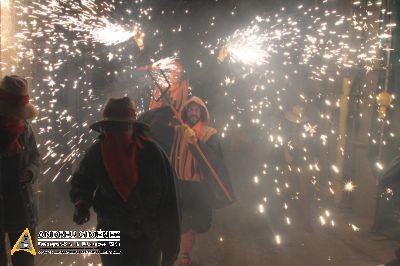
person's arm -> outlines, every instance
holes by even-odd
[[[222,150],[220,144],[219,139],[217,134],[213,134],[207,141],[208,142],[203,142],[199,140],[197,140],[197,144],[201,147],[200,148],[207,159],[213,167],[218,167],[219,164],[224,162],[223,161]],[[209,171],[207,166],[206,164],[196,149],[193,144],[189,144],[189,148],[191,152],[200,165],[203,170],[208,169],[205,171]]]
[[[71,201],[75,204],[82,202],[89,208],[92,204],[94,190],[95,190],[97,185],[94,179],[95,175],[95,171],[93,170],[96,166],[95,158],[96,154],[96,150],[92,146],[87,152],[80,163],[78,168],[72,177],[71,182],[71,186],[70,195]]]
[[[199,139],[197,142],[205,156],[217,174],[221,182],[222,182],[232,198],[235,199],[235,197],[231,182],[229,173],[225,163],[221,145],[217,133],[215,133],[210,137],[206,143],[202,142]],[[220,208],[225,207],[231,204],[222,190],[220,186],[212,175],[208,167],[195,148],[193,144],[189,144],[189,147],[193,155],[199,163],[200,167],[202,171],[207,177],[205,181],[209,184],[209,187],[213,193],[212,206],[215,208]]]
[[[95,149],[96,145],[88,150],[80,164],[77,170],[73,175],[71,180],[71,184],[70,197],[74,205],[75,209],[73,217],[73,220],[76,224],[81,225],[89,221],[90,217],[90,210],[89,210],[92,205],[93,197],[94,192],[97,186],[95,179],[95,173],[94,169],[98,166],[99,162],[95,160],[97,155],[99,157],[100,151]]]
[[[28,131],[28,136],[26,146],[26,148],[29,154],[28,156],[29,160],[29,163],[26,168],[22,170],[22,173],[28,173],[30,176],[31,174],[30,178],[32,183],[36,181],[39,175],[41,163],[40,155],[37,146],[34,134],[32,129],[30,125],[29,125],[27,129]]]

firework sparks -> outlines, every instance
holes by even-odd
[[[178,56],[173,56],[169,57],[163,58],[153,63],[151,67],[154,69],[158,69],[162,70],[167,73],[171,73],[179,71],[178,70],[178,66],[174,63],[179,59]]]
[[[352,181],[347,181],[349,182],[346,182],[344,186],[344,190],[348,192],[353,192],[355,190],[356,186],[357,185],[354,185]]]
[[[360,228],[357,226],[353,224],[349,224],[349,225],[354,232],[356,232],[360,231]]]
[[[107,46],[114,45],[124,42],[125,42],[131,38],[132,38],[137,34],[137,30],[132,31],[128,31],[123,28],[122,26],[113,24],[107,23],[108,25],[103,28],[98,28],[89,33],[91,34],[94,41],[101,43]]]
[[[231,106],[225,123],[218,120],[222,138],[229,136],[232,128],[248,128],[243,114],[249,114],[251,124],[268,149],[285,147],[289,140],[284,127],[285,120],[278,117],[289,108],[285,97],[297,98],[307,106],[305,90],[296,83],[299,77],[309,78],[313,85],[327,84],[317,98],[329,111],[339,107],[343,103],[327,88],[341,80],[341,71],[362,65],[367,70],[373,69],[375,63],[381,60],[378,50],[382,41],[390,40],[394,24],[387,24],[385,32],[375,34],[369,29],[377,26],[366,23],[370,15],[346,17],[333,10],[313,9],[299,5],[297,16],[281,13],[265,17],[257,17],[249,24],[235,30],[231,36],[217,40],[208,40],[211,44],[202,44],[212,57],[220,48],[218,61],[230,62],[239,66],[221,77],[221,87]],[[34,103],[41,106],[42,116],[33,122],[38,129],[41,138],[46,140],[42,145],[46,167],[43,175],[56,182],[65,177],[69,180],[72,166],[79,158],[83,147],[92,141],[87,125],[95,118],[101,109],[104,96],[93,90],[93,85],[88,77],[95,70],[97,61],[114,61],[121,65],[121,70],[111,70],[106,74],[109,79],[123,77],[129,82],[135,80],[132,74],[135,69],[135,53],[123,53],[131,40],[142,50],[144,34],[141,29],[145,19],[151,17],[150,10],[133,9],[126,11],[126,15],[137,13],[142,16],[142,20],[117,18],[110,15],[118,3],[114,1],[103,1],[100,7],[95,0],[82,0],[80,5],[73,1],[59,1],[33,2],[28,5],[16,0],[19,30],[15,35],[19,61],[41,69],[45,74],[33,82]],[[283,197],[288,189],[295,187],[287,177],[287,173],[272,162],[270,168],[260,167],[260,173],[245,180],[255,183],[258,190],[269,177],[276,181],[271,197]],[[317,134],[317,122],[328,124],[327,129],[318,126],[318,143],[326,148],[338,139],[337,128],[333,127],[332,112],[318,110],[319,121],[306,124],[307,141]],[[167,75],[177,72],[176,65],[177,55],[154,62],[150,68],[155,70],[160,69]],[[342,165],[323,164],[321,157],[315,162],[306,148],[303,158],[307,165],[315,165],[332,169],[335,177],[339,176]],[[80,103],[79,114],[61,103],[60,98],[73,91]],[[62,70],[68,62],[84,57],[86,62],[77,62],[76,72],[64,75]],[[314,188],[319,190],[318,185],[329,183],[326,189],[327,194],[335,195],[331,182],[317,176],[313,181]],[[334,213],[327,211],[318,218],[321,224],[335,226]],[[288,215],[290,199],[281,206],[284,215],[281,220],[289,224],[297,224]],[[208,60],[199,54],[196,58],[196,65],[206,69]],[[22,71],[20,65],[2,63],[3,70]],[[356,186],[350,181],[343,186],[345,191],[352,192]],[[159,49],[151,56],[158,59],[165,43],[160,40]],[[266,197],[263,204],[255,205],[258,213],[265,213]],[[246,91],[244,100],[234,89],[239,86]],[[158,71],[153,72],[162,85],[165,81]],[[185,25],[174,28],[172,32],[185,31]],[[103,54],[97,53],[96,46],[108,50]],[[161,31],[157,30],[145,37],[159,36]],[[281,235],[275,235],[276,244],[281,244]],[[301,193],[293,196],[293,201],[301,198]],[[354,225],[350,225],[354,232],[360,229]],[[133,88],[129,87],[124,93],[131,93]],[[383,165],[377,162],[378,169],[383,170]],[[242,86],[244,78],[247,86]],[[363,42],[355,42],[363,38]]]
[[[275,240],[278,246],[279,245],[280,245],[282,241],[281,240],[281,236],[279,235],[275,235]]]
[[[235,62],[240,62],[246,65],[253,65],[258,66],[263,65],[268,63],[269,53],[271,48],[269,48],[269,44],[270,37],[267,35],[260,32],[260,28],[256,25],[251,27],[244,30],[239,30],[234,33],[226,42],[226,46],[221,49],[226,49],[226,52],[223,53],[227,55],[229,54],[232,61]]]

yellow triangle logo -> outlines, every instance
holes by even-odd
[[[17,241],[11,251],[11,255],[18,251],[24,251],[29,253],[33,255],[36,255],[36,253],[29,230],[26,228]]]

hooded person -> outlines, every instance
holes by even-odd
[[[38,110],[29,101],[29,88],[27,80],[17,75],[10,75],[3,78],[0,84],[0,213],[0,249],[0,265],[7,265],[7,258],[5,237],[7,233],[11,245],[15,244],[27,227],[33,237],[35,234],[35,228],[37,224],[37,213],[33,194],[32,185],[39,175],[40,163],[40,155],[38,151],[34,134],[32,128],[27,120],[38,116]],[[11,258],[13,266],[21,265],[25,266],[34,265],[34,260],[32,255],[26,252],[15,252]]]
[[[135,107],[128,97],[113,99],[109,99],[105,105],[102,120],[91,125],[91,129],[101,133],[99,140],[92,145],[86,152],[77,170],[72,176],[70,196],[75,207],[74,220],[79,225],[88,221],[90,217],[90,206],[97,214],[97,229],[120,231],[120,247],[121,255],[101,255],[103,265],[141,265],[152,266],[160,265],[160,257],[162,266],[172,265],[176,259],[179,251],[179,242],[180,222],[175,183],[176,178],[167,156],[157,144],[145,136],[145,132],[149,129],[148,125],[137,121]]]
[[[170,87],[167,91],[168,83],[165,81],[160,83],[164,94],[162,97],[160,89],[156,86],[153,91],[149,106],[149,110],[141,115],[138,120],[152,126],[148,134],[151,138],[158,142],[158,143],[165,151],[168,155],[170,153],[172,142],[174,126],[178,124],[178,123],[170,107],[164,97],[169,97],[170,100],[174,108],[178,111],[182,108],[183,103],[187,101],[189,93],[189,84],[188,80],[184,78],[183,67],[178,61],[174,61],[168,68],[167,76]]]
[[[194,96],[187,101],[182,107],[180,114],[182,119],[187,124],[174,127],[174,135],[170,157],[172,164],[176,171],[180,181],[179,184],[182,201],[181,250],[180,266],[186,266],[191,264],[190,253],[194,245],[196,233],[205,233],[210,229],[212,220],[212,209],[228,206],[230,203],[223,193],[203,160],[198,153],[193,144],[197,143],[229,192],[233,196],[233,192],[228,172],[224,162],[223,155],[218,135],[216,129],[209,126],[210,120],[210,115],[204,102],[199,98]]]

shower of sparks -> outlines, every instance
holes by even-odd
[[[134,37],[137,32],[135,31],[126,31],[123,27],[119,25],[110,24],[106,26],[107,27],[96,29],[90,33],[92,35],[94,40],[98,42],[108,46],[113,45],[124,42]]]
[[[126,16],[120,17],[112,16],[117,4],[114,0],[100,2],[92,0],[76,1],[54,0],[46,1],[42,0],[34,1],[17,0],[12,3],[18,21],[15,35],[2,30],[2,48],[6,56],[8,50],[16,52],[16,57],[11,57],[2,63],[2,71],[27,76],[31,89],[31,101],[40,108],[40,116],[31,122],[37,129],[39,145],[46,168],[42,174],[52,182],[69,181],[71,177],[71,171],[77,163],[83,149],[93,141],[93,136],[89,135],[88,125],[97,119],[103,103],[108,95],[103,95],[96,93],[90,77],[97,69],[100,62],[113,61],[118,61],[122,68],[118,71],[104,73],[106,77],[123,74],[132,79],[131,73],[135,68],[133,61],[136,56],[131,53],[127,56],[124,55],[125,51],[135,44],[135,36],[141,28],[137,21],[142,17],[141,22],[146,22],[151,8],[136,9],[132,4],[132,10],[125,10],[128,14],[133,13],[131,17]],[[72,104],[67,98],[75,97],[76,101]],[[40,74],[31,75],[33,69],[38,70]],[[12,15],[5,12],[2,16]]]
[[[299,5],[296,14],[289,14],[284,10],[266,17],[257,16],[250,23],[232,31],[230,36],[222,36],[214,32],[218,39],[210,39],[210,35],[193,32],[193,36],[199,34],[204,51],[197,51],[193,64],[200,69],[206,69],[210,58],[214,59],[220,50],[225,46],[227,54],[226,64],[221,64],[220,88],[213,88],[208,96],[212,97],[221,91],[225,97],[221,102],[227,104],[225,121],[221,118],[216,124],[222,138],[229,140],[230,134],[238,129],[253,132],[258,148],[280,156],[281,149],[288,146],[293,150],[291,131],[284,127],[288,122],[285,115],[295,101],[307,107],[314,107],[303,131],[297,136],[304,144],[303,149],[298,149],[302,161],[312,173],[307,180],[312,187],[316,208],[325,203],[322,196],[336,196],[334,191],[341,190],[333,185],[333,180],[340,176],[342,167],[332,156],[312,156],[313,147],[325,151],[336,145],[341,136],[333,116],[344,103],[336,91],[341,85],[344,73],[353,69],[371,71],[383,60],[380,53],[386,41],[391,39],[391,32],[396,25],[389,23],[379,31],[381,21],[374,18],[374,10],[380,7],[379,1],[369,7],[369,12],[354,11],[352,16],[346,16],[325,6],[326,0],[322,5],[314,6]],[[146,106],[139,89],[144,84],[138,84],[135,70],[139,68],[135,61],[139,54],[134,41],[139,29],[146,29],[146,38],[154,38],[158,47],[151,56],[153,60],[150,68],[162,85],[165,81],[156,69],[162,69],[167,76],[177,72],[175,63],[178,54],[158,60],[166,56],[161,53],[166,45],[160,30],[151,28],[149,24],[154,11],[151,7],[142,8],[138,0],[122,14],[114,11],[121,1],[68,0],[35,1],[15,0],[14,5],[18,22],[15,36],[2,35],[2,52],[16,50],[16,56],[1,64],[3,73],[17,73],[29,77],[33,103],[40,108],[41,116],[31,122],[37,131],[45,167],[42,175],[50,182],[69,181],[83,150],[95,139],[89,132],[88,126],[98,118],[104,102],[111,92],[96,90],[91,75],[101,75],[110,84],[124,84],[118,94],[132,96],[142,111]],[[266,203],[272,204],[279,198],[283,215],[281,220],[289,224],[296,224],[295,217],[291,215],[292,203],[301,200],[303,195],[290,175],[304,171],[273,161],[265,163],[264,158],[260,158],[259,172],[249,174],[246,180],[254,184],[253,189],[260,190],[263,196],[251,208],[259,213],[265,213]],[[334,212],[325,211],[317,217],[322,225],[335,226]],[[172,25],[169,32],[172,36],[192,29],[183,25]],[[370,106],[376,95],[372,91],[363,104]],[[267,180],[275,180],[268,195],[265,190]],[[218,22],[218,17],[212,19],[208,30],[213,30]],[[356,187],[350,182],[345,184],[345,191],[352,191]],[[103,63],[116,64],[115,69],[103,67]],[[281,235],[275,235],[276,244],[281,244]],[[376,167],[383,171],[383,163],[377,162]],[[182,58],[179,47],[172,47]],[[371,139],[374,145],[380,144],[378,139]],[[355,225],[349,224],[354,231],[360,230]],[[338,151],[345,153],[341,146]]]
[[[246,65],[254,65],[258,66],[266,64],[268,62],[269,54],[269,50],[268,43],[271,37],[261,32],[260,33],[260,29],[256,24],[244,30],[238,30],[226,41],[226,45],[227,51],[230,57],[233,62],[240,62]]]
[[[51,64],[51,60],[45,61],[50,57],[52,52],[59,56],[59,60],[67,60],[66,56],[82,56],[83,50],[87,50],[86,46],[90,46],[94,47],[97,42],[107,46],[114,45],[125,42],[134,37],[140,28],[140,24],[134,20],[115,19],[111,17],[111,13],[116,10],[114,1],[108,2],[105,1],[100,4],[93,0],[85,0],[80,2],[59,0],[39,1],[28,4],[21,0],[16,0],[15,7],[17,11],[17,16],[22,18],[19,24],[24,28],[15,36],[20,46],[19,57],[25,60],[28,58],[33,62],[37,60],[47,64]],[[44,43],[43,49],[31,48],[32,40]],[[56,62],[53,71],[60,67],[65,62]],[[59,44],[57,51],[52,51],[52,44]],[[38,57],[40,52],[46,56],[42,61]],[[101,58],[93,54],[92,56],[98,60]]]
[[[176,74],[176,72],[180,71],[175,64],[179,58],[178,56],[173,56],[169,57],[163,58],[157,61],[152,64],[151,69],[158,70],[162,70],[166,75],[171,74]]]
[[[84,40],[90,39],[108,45],[114,45],[126,41],[137,33],[137,30],[127,31],[122,25],[110,22],[110,17],[99,15],[99,11],[95,10],[99,8],[93,0],[87,0],[83,1],[84,8],[76,2],[70,1],[62,1],[52,0],[49,5],[42,5],[43,10],[39,12],[51,12],[52,15],[59,15],[53,19],[51,24],[61,26],[71,31],[81,34]],[[109,12],[113,11],[116,8],[112,5],[105,3],[105,10]],[[66,13],[64,12],[66,3],[70,12]],[[139,25],[131,22],[130,27],[137,26]]]
[[[160,84],[163,88],[165,88],[169,85],[174,85],[170,83],[172,77],[172,80],[178,80],[181,74],[182,69],[178,67],[176,63],[179,58],[178,56],[172,56],[170,57],[163,58],[153,63],[153,64],[147,69],[152,70],[152,74],[155,79],[159,85]],[[148,67],[144,67],[144,69],[146,68]]]
[[[325,0],[322,7],[311,7],[299,6],[297,14],[285,14],[285,11],[265,17],[258,16],[248,25],[233,31],[231,35],[220,39],[214,44],[204,43],[203,47],[220,63],[225,62],[232,69],[221,77],[220,85],[225,94],[227,106],[232,106],[232,110],[226,113],[226,119],[221,128],[226,139],[239,121],[241,126],[255,131],[254,136],[260,136],[258,140],[266,144],[266,150],[281,152],[282,147],[289,147],[292,152],[296,149],[289,131],[284,126],[288,123],[284,117],[294,101],[309,108],[311,119],[305,123],[304,131],[298,134],[304,141],[304,147],[300,156],[311,172],[310,181],[314,189],[316,207],[326,203],[322,198],[329,196],[336,196],[335,191],[343,189],[333,185],[335,180],[342,178],[343,166],[332,153],[327,157],[313,155],[313,151],[319,149],[326,151],[328,147],[336,146],[337,140],[341,138],[338,126],[332,114],[345,104],[336,91],[342,84],[343,74],[350,69],[364,69],[367,74],[382,61],[380,53],[384,40],[391,38],[390,23],[382,31],[378,30],[381,21],[376,18],[375,8],[380,7],[378,2],[367,5],[371,10],[356,10],[350,18],[336,11],[324,8]],[[290,195],[290,201],[285,188],[296,189],[296,185],[292,185],[287,171],[283,171],[284,165],[278,163],[267,172],[262,167],[252,181],[261,192],[265,189],[260,184],[269,178],[276,180],[269,196],[285,202],[283,210],[284,215],[288,213],[291,200],[301,199],[303,192],[298,190]],[[319,217],[320,225],[337,226],[332,212],[327,211]],[[357,187],[351,182],[347,182],[343,190],[351,192]],[[241,98],[234,90],[240,91],[247,88],[246,99]],[[289,176],[302,170],[289,167]],[[344,147],[338,147],[338,152],[344,156]],[[320,174],[321,171],[332,173],[329,177]],[[383,166],[377,163],[376,167],[382,171]],[[376,96],[372,94],[368,96],[372,101]],[[376,140],[372,140],[375,145],[380,143]],[[368,101],[360,103],[371,105]]]

